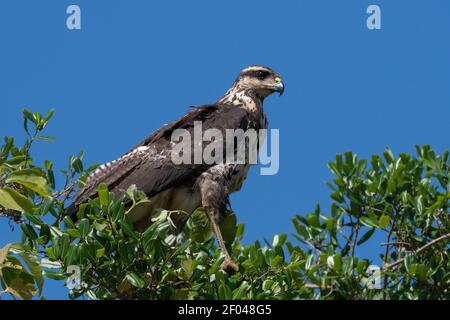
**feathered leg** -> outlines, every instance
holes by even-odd
[[[219,227],[219,223],[223,217],[226,211],[226,206],[228,197],[227,190],[224,179],[222,175],[206,174],[202,178],[199,184],[202,198],[202,205],[206,211],[211,222],[220,248],[225,258],[224,262],[222,263],[221,268],[229,274],[233,274],[237,272],[239,268],[232,260],[227,250]]]

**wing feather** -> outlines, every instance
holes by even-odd
[[[110,163],[101,166],[93,172],[86,182],[83,189],[79,190],[75,202],[77,206],[95,196],[100,183],[105,183],[113,193],[119,194],[133,184],[150,196],[154,195],[188,179],[194,179],[211,165],[204,164],[196,165],[175,165],[172,161],[170,156],[172,132],[176,129],[185,129],[193,132],[194,121],[203,121],[203,129],[216,128],[223,132],[227,129],[234,129],[238,128],[247,129],[250,125],[248,112],[244,109],[229,105],[208,105],[206,106],[194,107],[184,116],[177,120],[162,127],[146,138],[120,158]]]

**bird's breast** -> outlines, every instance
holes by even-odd
[[[127,218],[134,224],[138,231],[143,231],[152,223],[152,219],[157,213],[157,209],[162,209],[172,211],[171,218],[176,226],[178,232],[181,231],[182,227],[189,217],[201,204],[200,192],[192,184],[188,183],[172,187],[157,194],[149,199],[150,201],[140,208],[140,210],[136,210]]]

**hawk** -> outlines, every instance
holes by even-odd
[[[209,217],[219,246],[224,256],[221,268],[229,273],[238,272],[238,267],[232,260],[226,248],[218,225],[229,204],[229,194],[240,190],[251,164],[246,157],[243,162],[225,160],[221,163],[189,163],[175,164],[171,156],[173,144],[172,135],[177,129],[183,129],[193,134],[195,122],[201,122],[203,130],[214,129],[224,133],[227,129],[258,130],[268,128],[268,123],[263,107],[264,99],[275,92],[282,94],[285,88],[280,76],[273,69],[264,66],[251,66],[242,70],[228,91],[213,104],[194,107],[184,116],[160,128],[118,159],[102,165],[90,174],[84,186],[77,192],[74,203],[65,212],[72,216],[76,214],[79,205],[96,196],[99,185],[104,182],[112,192],[119,197],[129,186],[134,185],[151,199],[147,207],[128,217],[138,231],[143,231],[151,224],[152,214],[159,208],[181,212],[172,219],[179,232],[191,213],[199,207],[203,207]],[[224,151],[228,143],[235,143],[235,141],[225,141]],[[258,140],[257,148],[263,142]],[[232,152],[237,153],[237,149],[233,147]],[[203,143],[202,148],[206,147]]]

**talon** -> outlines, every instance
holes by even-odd
[[[221,264],[221,268],[230,275],[232,275],[238,272],[239,271],[239,267],[230,259],[225,259],[225,261]]]

